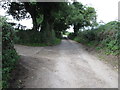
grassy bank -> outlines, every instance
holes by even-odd
[[[95,29],[89,30],[80,31],[77,36],[72,39],[74,40],[81,43],[86,45],[90,47],[94,47],[96,50],[102,50],[100,49],[104,50],[104,54],[109,55],[114,55],[116,56],[120,54],[119,49],[120,51],[119,43],[120,39],[119,37],[120,33],[118,25],[120,23],[116,21],[111,21],[113,22],[110,22],[104,25],[102,25]]]
[[[118,57],[120,54],[120,41],[119,43],[120,39],[120,30],[118,26],[119,24],[119,22],[115,21],[111,21],[113,22],[110,22],[104,25],[100,25],[98,28],[89,30],[80,31],[77,36],[74,36],[74,34],[70,34],[72,35],[68,37],[71,37],[71,39],[80,43],[81,43],[86,46],[88,50],[92,52],[93,51],[97,52],[99,54],[98,56],[103,60],[105,60],[105,62],[110,63],[115,67],[119,68],[118,67]]]

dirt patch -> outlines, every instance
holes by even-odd
[[[61,44],[56,46],[42,47],[31,47],[27,46],[17,45],[15,47],[17,51],[21,56],[20,65],[19,65],[15,75],[16,76],[12,83],[12,87],[17,88],[15,87],[28,88],[102,88],[114,88],[118,87],[118,76],[117,72],[116,72],[110,68],[96,57],[95,55],[91,55],[91,53],[85,50],[84,51],[84,46],[76,42],[69,40],[62,40]]]

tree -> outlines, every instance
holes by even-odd
[[[87,7],[83,5],[82,4],[82,3],[77,2],[73,2],[71,6],[72,7],[71,20],[71,25],[75,26],[74,27],[74,34],[76,37],[79,31],[79,29],[89,26],[94,26],[96,22],[96,14],[95,9],[91,7]]]
[[[71,8],[69,4],[65,3],[62,3],[65,5],[62,5],[62,10],[58,12],[55,16],[56,18],[55,17],[54,27],[55,33],[57,38],[62,38],[62,32],[64,32],[68,29],[66,28],[69,28],[70,23],[69,22],[70,18],[69,17],[71,13]]]
[[[40,34],[41,32],[41,41],[48,44],[53,43],[55,39],[55,32],[58,37],[62,36],[61,35],[61,32],[65,31],[68,27],[69,29],[69,25],[74,25],[74,31],[75,37],[79,31],[79,29],[83,28],[87,26],[92,26],[96,20],[96,13],[93,7],[87,7],[78,2],[75,2],[72,4],[65,2],[12,2],[9,4],[8,13],[10,14],[16,19],[18,20],[31,17],[33,21],[33,29],[34,31],[38,31],[39,27],[41,27]],[[29,12],[29,16],[28,14]]]
[[[63,18],[63,14],[65,10],[68,6],[68,4],[64,2],[48,2],[50,3],[46,2],[40,2],[42,3],[37,3],[39,4],[39,8],[41,8],[41,11],[40,11],[43,15],[43,21],[41,26],[43,26],[41,28],[42,38],[41,38],[43,42],[50,44],[48,43],[53,42],[54,42],[55,38],[55,31],[58,32],[56,31],[60,32],[58,31],[62,32],[60,30],[62,29],[60,28],[59,27],[61,23],[60,22],[58,23],[56,22]]]
[[[36,29],[37,31],[39,27],[38,26],[37,19],[38,13],[38,9],[36,5],[36,3],[30,2],[12,2],[8,4],[9,6],[8,11],[7,12],[11,15],[12,15],[14,19],[21,20],[21,19],[30,18],[30,16],[31,16],[33,23],[33,28],[34,32]]]
[[[77,2],[74,2],[72,5],[72,12],[71,16],[72,24],[74,27],[74,35],[77,36],[77,34],[80,28],[82,28],[84,25],[84,7],[81,3]]]
[[[84,15],[85,20],[84,18],[85,22],[85,26],[88,27],[86,26],[91,26],[93,28],[95,26],[97,26],[96,18],[97,16],[96,17],[96,12],[94,8],[92,7],[86,7]]]
[[[12,2],[7,5],[9,5],[8,12],[11,15],[16,19],[18,20],[28,18],[31,16],[31,17],[33,21],[33,29],[34,31],[39,29],[40,25],[41,27],[41,32],[40,30],[42,37],[41,35],[42,41],[42,42],[47,43],[49,43],[51,40],[51,42],[53,41],[55,36],[54,33],[54,25],[56,20],[60,19],[61,15],[60,16],[60,17],[56,14],[60,14],[59,12],[61,11],[62,12],[66,9],[62,7],[68,7],[68,4],[64,2],[65,3],[61,2],[62,3],[58,2],[36,2],[38,3],[34,2]],[[27,14],[29,13],[30,15]],[[40,20],[40,24],[39,22]]]
[[[26,11],[30,13],[28,14],[30,14],[33,21],[33,29],[34,31],[38,30],[39,27],[38,26],[37,18],[39,14],[38,12],[39,8],[37,7],[35,2],[24,2],[24,6]]]

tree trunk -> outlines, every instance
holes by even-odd
[[[33,24],[33,30],[36,31],[38,30],[37,20],[36,16],[31,15]]]
[[[74,25],[74,35],[77,36],[79,29],[77,25],[75,23]]]
[[[52,21],[50,19],[50,14],[46,15],[45,13],[44,16],[42,24],[41,31],[40,30],[41,34],[41,39],[42,43],[49,44],[47,45],[52,45],[54,42],[55,38],[55,34],[53,29],[53,25],[54,26]]]
[[[30,2],[24,2],[25,8],[27,11],[27,13],[28,11],[31,16],[33,24],[33,30],[36,31],[38,30],[37,17],[37,9],[35,5],[31,5]]]

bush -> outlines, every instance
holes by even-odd
[[[84,30],[86,31],[82,31],[78,33],[77,37],[74,38],[75,41],[80,42],[84,44],[90,43],[98,39],[96,33],[95,35],[95,30]]]
[[[17,38],[15,41],[16,44],[21,44],[31,46],[42,46],[55,45],[60,43],[62,41],[59,39],[55,38],[55,34],[52,38],[51,36],[51,41],[50,39],[48,43],[47,43],[44,41],[48,39],[48,37],[44,38],[42,38],[44,34],[43,33],[42,35],[40,31],[26,30],[19,30],[19,32],[18,30],[16,34]],[[52,34],[54,34],[53,32]]]
[[[120,23],[116,21],[114,21],[107,23],[107,24],[99,26],[97,29],[91,30],[87,30],[79,32],[78,36],[73,39],[76,41],[84,44],[88,44],[87,45],[96,47],[96,45],[98,49],[98,46],[100,50],[100,48],[103,49],[104,49],[106,54],[111,54],[116,55],[120,54],[119,49],[120,51],[120,46],[119,48],[120,43],[120,39],[119,35],[120,37],[119,33],[120,35],[120,30],[118,26]]]
[[[2,17],[0,17],[0,20],[1,24],[0,24],[2,28],[2,88],[8,88],[9,86],[9,81],[11,78],[11,73],[13,69],[14,69],[18,59],[19,59],[19,56],[17,54],[15,49],[14,48],[13,39],[15,38],[14,35],[14,29],[5,21],[7,20]]]
[[[76,37],[74,33],[69,33],[68,38],[72,40],[74,40],[75,36]]]
[[[21,44],[22,43],[26,43],[24,44],[29,43],[41,43],[41,36],[39,31],[27,30],[20,30],[18,31],[17,31],[16,35],[18,39],[15,40],[15,43]]]

